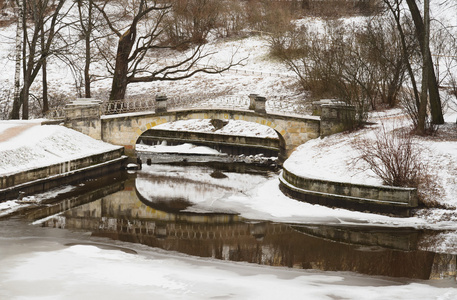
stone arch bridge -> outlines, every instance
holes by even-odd
[[[256,123],[270,127],[277,132],[280,143],[280,155],[284,159],[288,157],[296,147],[311,139],[342,131],[347,125],[348,112],[353,114],[353,108],[339,103],[325,101],[316,103],[314,109],[315,115],[302,116],[298,115],[288,115],[271,112],[267,112],[265,108],[266,98],[257,96],[252,98],[249,108],[187,108],[167,109],[167,97],[157,97],[154,111],[143,111],[127,113],[103,114],[102,102],[91,99],[78,99],[65,107],[65,126],[79,131],[92,137],[112,144],[124,146],[126,155],[135,156],[135,145],[138,139],[143,133],[157,125],[180,120],[201,119],[239,120]]]

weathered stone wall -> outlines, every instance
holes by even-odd
[[[57,164],[42,167],[0,177],[0,194],[6,194],[10,188],[20,189],[22,184],[31,183],[43,179],[51,181],[52,177],[64,175],[93,166],[105,163],[118,159],[120,159],[123,153],[123,149],[120,146],[118,149],[104,152],[90,156],[80,158]],[[116,168],[120,169],[120,165]]]
[[[66,127],[76,130],[85,134],[95,139],[101,140],[101,122],[100,118],[101,114],[101,102],[96,100],[90,99],[79,99],[69,104],[65,107],[65,116],[64,123]]]
[[[284,168],[280,177],[281,185],[281,189],[286,193],[294,197],[307,202],[316,203],[329,206],[334,206],[357,210],[367,210],[375,212],[390,213],[401,215],[410,215],[410,210],[418,206],[417,190],[412,188],[404,188],[385,186],[375,186],[337,182],[299,176],[291,172]]]
[[[355,115],[355,107],[351,105],[348,105],[344,102],[331,99],[323,100],[313,102],[312,106],[313,116],[320,116],[320,136],[326,136],[347,130],[352,129],[354,125]]]
[[[318,117],[294,117],[278,115],[257,113],[252,111],[244,111],[209,109],[194,109],[192,110],[178,110],[161,113],[137,113],[125,115],[102,116],[102,139],[107,142],[114,144],[121,145],[125,147],[127,155],[134,155],[136,141],[142,133],[160,124],[181,120],[198,119],[203,119],[242,120],[268,126],[274,129],[278,134],[279,138],[284,140],[286,157],[298,146],[311,139],[319,137],[320,122]]]

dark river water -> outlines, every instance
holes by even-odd
[[[357,226],[335,226],[327,224],[297,224],[275,223],[259,220],[246,220],[226,207],[216,207],[209,211],[206,205],[215,199],[236,193],[242,193],[267,180],[276,174],[264,169],[222,164],[214,167],[158,165],[146,166],[140,171],[132,173],[120,172],[101,179],[86,182],[69,191],[50,198],[16,216],[0,221],[0,235],[7,235],[7,226],[18,228],[17,222],[28,223],[35,222],[35,226],[22,235],[33,235],[35,230],[51,230],[55,236],[56,229],[84,233],[76,243],[83,243],[95,237],[141,244],[200,257],[209,257],[223,260],[240,261],[272,266],[284,266],[292,268],[332,271],[349,271],[363,274],[420,279],[455,278],[456,255],[440,254],[423,250],[427,248],[426,241],[431,240],[438,232],[408,228],[363,227]]]

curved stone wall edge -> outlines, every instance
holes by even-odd
[[[413,188],[405,188],[389,186],[377,186],[361,184],[355,184],[343,182],[339,182],[301,176],[295,174],[283,167],[280,177],[280,184],[283,192],[306,202],[315,203],[331,206],[346,207],[356,210],[371,210],[370,207],[373,206],[373,211],[380,207],[390,207],[393,211],[396,208],[416,208],[418,205],[417,190]]]

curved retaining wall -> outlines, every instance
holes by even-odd
[[[280,176],[280,188],[286,194],[296,199],[311,203],[333,207],[337,207],[360,211],[365,211],[403,216],[407,216],[411,215],[411,210],[418,207],[417,190],[412,188],[404,188],[385,186],[376,186],[329,181],[319,179],[302,177],[291,172],[284,168]]]

